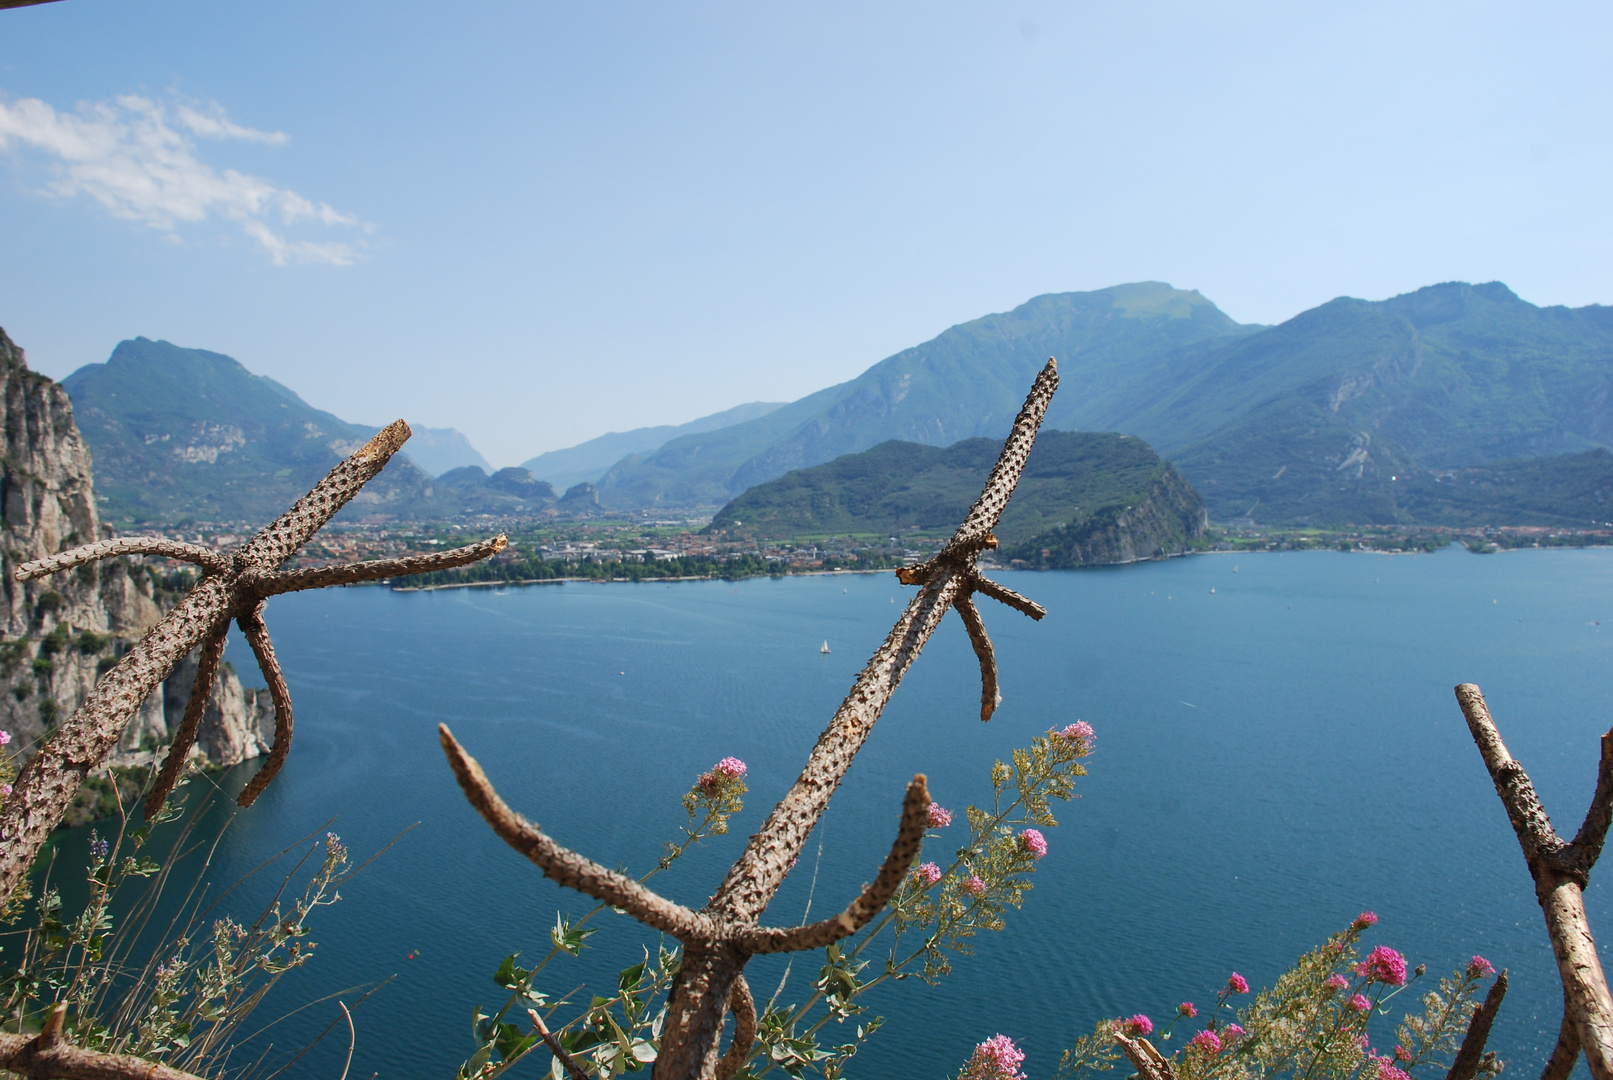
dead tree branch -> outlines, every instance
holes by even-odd
[[[129,554],[149,554],[194,564],[211,573],[224,573],[228,567],[227,560],[218,552],[212,549],[164,538],[143,536],[111,539],[86,545],[17,566],[14,575],[16,581],[23,582],[100,559]]]
[[[1446,1080],[1472,1080],[1485,1056],[1485,1046],[1492,1026],[1508,987],[1508,973],[1503,969],[1492,984],[1482,1005],[1475,1010],[1462,1044],[1448,1072]]]
[[[354,580],[366,580],[374,562],[329,569],[335,576],[327,581],[318,571],[281,574],[280,567],[375,476],[411,434],[402,420],[392,423],[339,465],[275,521],[230,555],[159,538],[135,537],[99,542],[20,566],[16,574],[21,580],[120,554],[150,554],[192,562],[202,567],[203,577],[171,612],[102,677],[80,705],[26,765],[0,809],[0,895],[10,895],[90,771],[105,765],[126,725],[142,703],[184,657],[199,646],[223,640],[230,619],[237,620],[263,667],[276,703],[277,736],[267,762],[241,798],[248,806],[283,763],[291,735],[291,701],[262,622],[262,602],[275,593]],[[473,547],[412,560],[390,560],[388,576],[462,564],[503,549],[503,536]],[[199,669],[182,731],[204,711],[215,681]],[[166,798],[189,746],[171,751],[160,786]]]
[[[104,1054],[65,1043],[59,1034],[49,1040],[42,1036],[0,1034],[0,1071],[43,1080],[200,1080],[196,1076],[161,1063],[123,1054]]]
[[[742,973],[736,979],[728,1007],[735,1019],[735,1029],[729,1049],[719,1061],[714,1080],[729,1080],[746,1062],[754,1045],[757,1028],[757,1017],[753,996]]]
[[[1578,1032],[1568,1008],[1566,991],[1565,990],[1563,1016],[1560,1025],[1559,1037],[1541,1075],[1541,1080],[1567,1080],[1580,1054],[1580,1045]]]
[[[1594,1080],[1613,1080],[1613,1002],[1585,913],[1582,893],[1604,840],[1613,803],[1613,782],[1609,778],[1613,731],[1602,737],[1602,754],[1595,796],[1574,844],[1564,842],[1557,836],[1525,770],[1508,752],[1477,685],[1461,683],[1454,692],[1519,841],[1542,908],[1565,993],[1565,1030],[1570,1020]],[[1559,1051],[1566,1049],[1566,1040],[1559,1039]],[[1583,837],[1587,847],[1576,846]]]
[[[815,948],[854,933],[889,901],[918,852],[929,798],[923,777],[916,777],[905,798],[902,828],[878,877],[844,913],[808,928],[770,929],[756,925],[900,682],[949,609],[957,606],[981,658],[984,720],[997,700],[995,659],[970,596],[978,591],[1039,620],[1045,609],[981,575],[976,562],[982,550],[997,544],[993,532],[1019,479],[1058,381],[1056,362],[1050,359],[1037,377],[987,482],[962,524],[938,554],[927,562],[898,571],[898,579],[920,589],[870,660],[811,751],[799,777],[764,822],[704,908],[695,913],[560,846],[503,804],[477,765],[442,727],[442,745],[467,797],[499,835],[538,864],[546,876],[625,910],[643,923],[678,937],[684,947],[653,1072],[655,1080],[712,1080],[729,1059],[719,1055],[722,1027],[749,957],[757,952]]]
[[[1153,1045],[1148,1039],[1140,1036],[1133,1038],[1117,1031],[1113,1033],[1114,1040],[1137,1071],[1140,1080],[1175,1080],[1174,1070],[1171,1064]]]

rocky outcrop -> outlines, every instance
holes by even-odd
[[[19,564],[105,537],[98,516],[89,451],[75,425],[71,402],[63,387],[27,368],[22,351],[0,329],[0,419],[4,435],[4,454],[0,461],[0,728],[13,734],[10,752],[25,756],[57,722],[75,710],[98,678],[138,637],[157,622],[178,593],[158,569],[113,559],[19,585],[12,576]],[[272,708],[225,667],[198,741],[199,750],[211,764],[232,765],[261,753],[266,745],[260,735],[266,715],[272,733]],[[196,675],[193,656],[144,704],[121,741],[117,763],[134,764],[149,759],[183,715],[184,699]]]
[[[1203,498],[1168,464],[1149,486],[1146,497],[1129,505],[1107,507],[1070,526],[1061,526],[1010,547],[1000,556],[1015,566],[1042,569],[1121,564],[1185,554],[1204,536],[1209,522]]]

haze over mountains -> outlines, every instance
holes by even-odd
[[[1537,308],[1499,284],[1443,283],[1384,301],[1336,299],[1274,327],[1239,325],[1198,293],[1147,281],[1090,292],[1039,296],[1013,310],[964,323],[872,366],[859,377],[783,406],[755,403],[686,424],[614,434],[531,459],[514,504],[529,509],[545,502],[532,484],[549,480],[557,490],[591,478],[603,511],[633,512],[722,505],[755,485],[896,439],[934,446],[1004,435],[1034,373],[1050,354],[1059,358],[1062,386],[1046,421],[1051,428],[1122,432],[1146,440],[1203,494],[1213,520],[1290,524],[1437,523],[1441,515],[1493,513],[1495,523],[1585,524],[1613,513],[1613,455],[1594,455],[1563,465],[1509,466],[1485,481],[1474,468],[1613,445],[1613,308]],[[226,381],[181,365],[165,375],[153,350],[170,349],[218,367],[229,358],[142,340],[121,344],[111,363],[83,368],[66,381],[110,496],[158,515],[177,511],[149,491],[237,486],[268,473],[294,487],[316,471],[313,458],[372,430],[314,410],[284,387],[241,370]],[[422,471],[390,505],[399,514],[433,482]],[[498,485],[478,466],[457,477],[493,500]],[[134,359],[133,385],[111,397],[108,374]],[[198,494],[184,511],[200,517],[223,504]],[[1519,476],[1532,477],[1531,500],[1518,502]],[[571,507],[592,508],[594,492],[581,488]]]

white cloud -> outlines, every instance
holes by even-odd
[[[367,230],[356,217],[261,178],[230,169],[217,169],[201,160],[191,137],[280,145],[288,140],[283,132],[263,132],[233,123],[216,103],[200,109],[181,104],[172,107],[138,95],[124,95],[112,102],[86,103],[75,113],[58,112],[40,99],[0,100],[0,151],[31,150],[46,160],[54,176],[46,190],[62,198],[87,195],[116,217],[140,222],[176,240],[180,223],[200,223],[216,217],[233,223],[278,265],[297,263],[351,264],[361,256],[364,242],[292,239],[286,229],[302,223]]]

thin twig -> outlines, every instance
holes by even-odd
[[[527,1012],[533,1023],[534,1029],[546,1046],[561,1064],[564,1069],[576,1080],[590,1080],[586,1072],[580,1067],[548,1028],[537,1011],[529,1008]]]
[[[350,1033],[350,1043],[340,1080],[346,1080],[356,1045],[356,1033],[351,1014],[343,1002],[337,1001],[347,1023]]]

